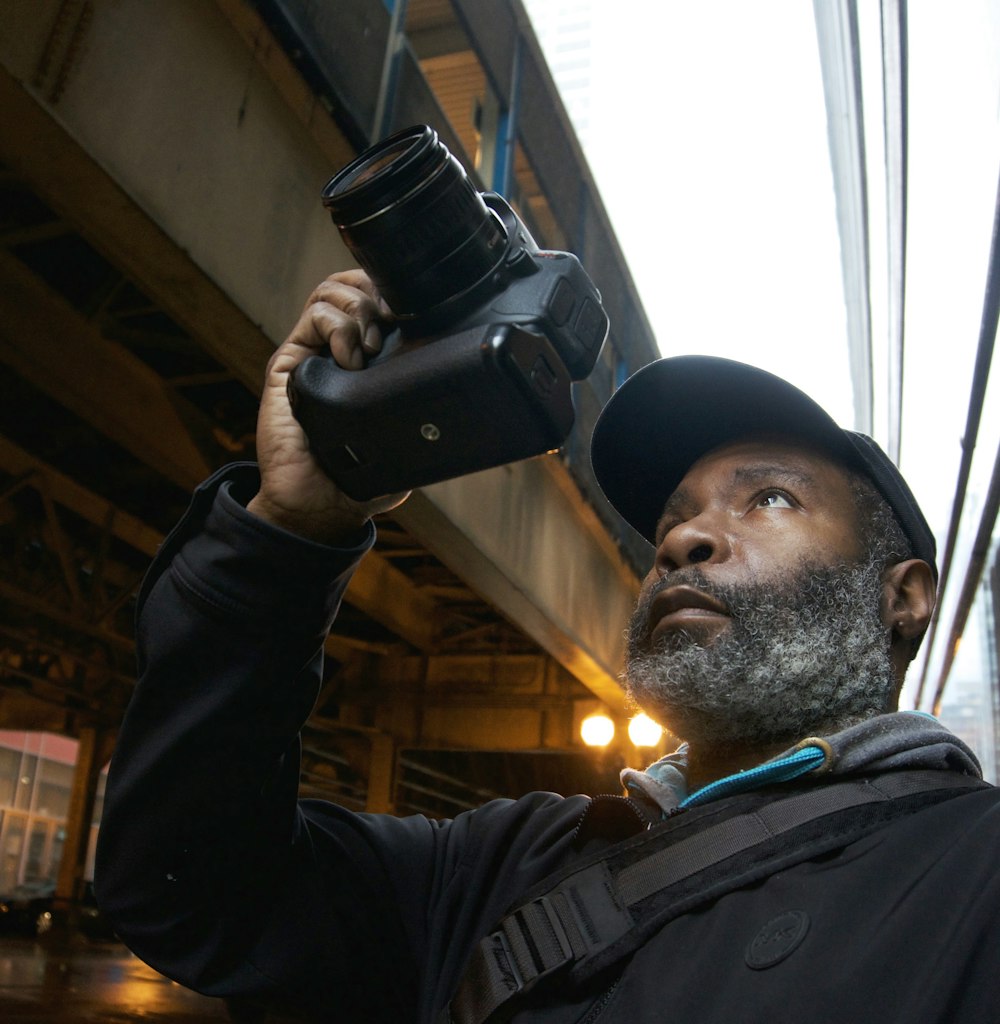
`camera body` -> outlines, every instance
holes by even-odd
[[[349,248],[377,286],[396,318],[380,354],[361,371],[344,371],[327,356],[312,357],[295,369],[289,387],[293,411],[305,430],[315,457],[345,493],[359,501],[412,488],[547,452],[563,442],[573,425],[572,382],[590,374],[608,332],[608,319],[596,289],[577,258],[569,253],[540,250],[514,210],[497,193],[479,193],[431,128],[416,125],[371,148],[329,180],[322,198]]]
[[[398,330],[389,335],[380,356],[369,364],[369,368],[395,355],[476,326],[508,324],[546,336],[574,381],[584,379],[592,370],[608,331],[608,320],[598,292],[577,257],[569,252],[540,250],[523,222],[499,193],[480,193],[483,203],[503,226],[506,242],[503,256],[489,274],[468,289],[425,311],[413,315],[397,314]],[[385,296],[393,285],[381,282],[379,270],[359,260]],[[396,311],[389,297],[389,307]]]

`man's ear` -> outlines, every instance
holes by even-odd
[[[927,628],[935,605],[936,589],[931,569],[927,563],[918,559],[911,559],[888,567],[883,574],[883,579],[880,612],[883,624],[892,631],[894,639],[901,638],[909,641],[921,635]]]

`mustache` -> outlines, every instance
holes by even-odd
[[[737,585],[722,585],[712,582],[702,570],[695,565],[674,570],[658,579],[641,598],[637,605],[636,614],[648,615],[654,601],[663,591],[682,586],[689,586],[711,598],[730,611],[733,605],[740,605],[741,588]]]
[[[739,590],[736,586],[722,586],[712,583],[701,569],[696,566],[690,566],[671,571],[657,580],[640,599],[635,608],[626,633],[627,642],[632,649],[645,645],[651,635],[654,625],[650,618],[654,601],[662,592],[681,586],[686,586],[696,589],[726,608],[730,614],[734,614],[734,605],[741,605]]]
[[[732,589],[720,587],[711,583],[703,571],[695,566],[674,570],[663,576],[653,584],[640,603],[648,607],[659,594],[668,589],[679,586],[690,586],[725,604],[725,592]]]
[[[842,562],[826,565],[803,559],[786,576],[779,578],[752,578],[737,582],[720,584],[711,580],[699,566],[687,566],[669,572],[654,582],[639,599],[625,634],[629,653],[638,653],[647,647],[655,624],[650,621],[653,603],[665,590],[684,585],[695,588],[724,607],[735,629],[745,628],[763,610],[806,606],[818,596],[826,599],[832,588],[840,589],[851,574],[866,572],[873,573],[869,600],[877,600],[882,570],[874,561],[862,559],[855,562]]]

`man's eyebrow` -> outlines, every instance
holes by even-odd
[[[811,488],[816,486],[816,478],[803,468],[782,463],[760,463],[738,467],[732,474],[733,483],[747,485],[756,485],[776,480],[780,480]]]
[[[802,468],[781,463],[757,463],[738,467],[732,474],[731,483],[737,486],[759,486],[778,482],[809,488],[816,488],[816,480],[814,476]],[[685,509],[691,505],[693,500],[689,493],[682,487],[678,487],[667,500],[657,521],[656,530],[657,535],[662,531],[664,524],[676,519],[683,519]]]

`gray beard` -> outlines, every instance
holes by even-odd
[[[634,701],[680,738],[702,745],[743,747],[788,742],[846,726],[892,709],[898,688],[890,655],[890,633],[880,619],[881,567],[870,563],[846,566],[803,565],[791,580],[726,587],[711,584],[699,568],[674,571],[641,600],[629,624],[625,682]],[[650,646],[649,604],[660,590],[685,582],[723,602],[732,618],[727,629],[705,648],[684,631],[667,633]]]

